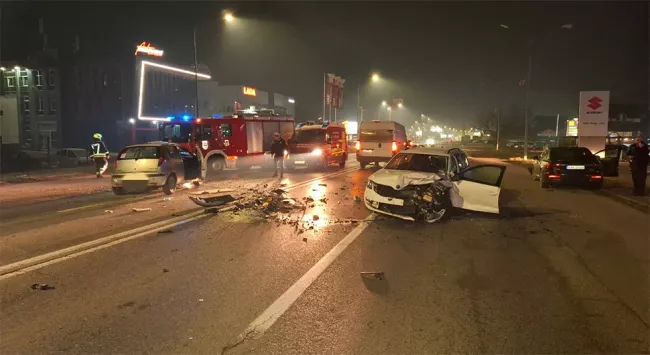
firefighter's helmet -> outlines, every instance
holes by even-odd
[[[95,133],[94,135],[93,133],[93,138],[97,140],[101,140],[102,139],[102,135],[99,133]]]

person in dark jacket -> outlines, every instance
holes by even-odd
[[[633,145],[631,145],[627,153],[630,163],[634,188],[634,194],[638,196],[645,196],[646,185],[647,169],[649,162],[649,154],[650,154],[648,146],[639,135],[635,140]]]
[[[273,155],[275,170],[273,177],[278,176],[278,169],[280,173],[280,178],[284,177],[283,176],[284,168],[284,159],[285,153],[288,149],[287,143],[282,139],[279,133],[274,133],[274,140],[271,146],[271,154]]]
[[[93,136],[93,142],[90,146],[90,152],[89,157],[94,160],[95,164],[97,178],[103,177],[101,176],[106,170],[108,166],[108,160],[109,152],[106,146],[102,140],[102,135],[99,133],[95,133]]]

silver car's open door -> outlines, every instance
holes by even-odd
[[[462,204],[461,208],[468,210],[499,214],[499,198],[502,182],[506,167],[499,165],[478,165],[466,169],[460,172],[458,176],[453,179],[459,194],[462,199]]]

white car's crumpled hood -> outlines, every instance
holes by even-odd
[[[450,197],[453,207],[461,208],[463,204],[463,200],[459,193],[458,188],[454,183],[436,173],[428,173],[405,170],[381,169],[368,179],[378,184],[389,186],[396,190],[400,190],[410,185],[425,185],[438,181],[445,186],[450,188]]]

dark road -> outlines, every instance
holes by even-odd
[[[282,188],[297,202],[309,198],[308,209],[268,215],[252,208],[214,214],[205,212],[186,197],[194,191],[179,191],[168,200],[161,194],[118,197],[101,193],[65,200],[55,200],[3,210],[0,274],[2,293],[0,354],[89,353],[324,354],[507,353],[649,353],[648,215],[591,191],[571,189],[540,189],[523,166],[508,165],[501,195],[501,216],[456,211],[449,220],[430,225],[406,222],[369,213],[357,198],[362,198],[367,178],[374,170],[361,170],[353,159],[346,168],[325,173],[298,171],[288,173],[282,181],[270,178],[267,171],[230,172],[226,180],[206,182],[200,189],[234,189],[233,194]],[[32,284],[47,284],[49,289],[32,289]],[[132,208],[152,208],[144,212],[134,212]]]

